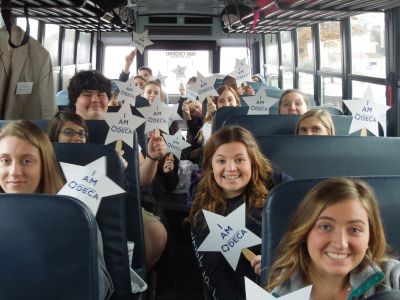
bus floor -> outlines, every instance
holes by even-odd
[[[186,198],[185,194],[168,194],[169,203],[161,203],[158,210],[161,220],[166,228],[168,233],[168,240],[166,248],[161,258],[154,268],[152,279],[152,287],[153,295],[149,295],[151,300],[168,300],[177,299],[175,300],[186,299],[197,300],[204,299],[202,280],[203,281],[191,243],[190,228],[189,224],[185,224],[184,220],[188,214],[188,209],[186,206]]]

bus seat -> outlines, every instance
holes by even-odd
[[[388,291],[384,291],[376,293],[373,295],[365,299],[368,300],[396,300],[400,299],[400,290],[392,290]]]
[[[137,199],[127,198],[127,194],[121,194],[103,198],[97,213],[96,219],[103,238],[104,254],[106,264],[113,281],[115,289],[112,299],[134,299],[131,290],[129,264],[127,249],[127,240],[135,242],[135,246],[133,258],[133,267],[136,272],[142,273],[145,268],[145,261],[143,239],[140,234],[142,229],[142,222],[140,206],[137,211],[132,212],[130,202],[139,202]],[[95,144],[53,143],[56,155],[59,161],[64,162],[81,165],[85,165],[103,156],[107,156],[107,176],[116,183],[126,190],[124,170],[118,155],[113,148],[105,145]],[[138,237],[132,234],[136,229]]]
[[[55,195],[27,194],[0,194],[0,201],[0,239],[2,243],[0,249],[0,267],[1,299],[29,299],[33,300],[54,299],[66,300],[70,299],[83,300],[99,300],[97,245],[97,226],[93,215],[88,207],[81,202],[71,197]]]
[[[66,90],[60,90],[56,95],[56,102],[58,106],[67,106],[69,102],[68,95],[68,91]]]
[[[233,125],[238,125],[246,128],[252,132],[254,136],[273,135],[294,135],[296,123],[302,117],[298,115],[273,115],[275,114],[267,115],[255,115],[239,114],[244,110],[236,108],[231,108],[226,113],[218,114],[218,118],[213,125],[222,121],[222,126]],[[332,120],[335,127],[336,135],[342,135],[347,136],[352,122],[352,116],[344,115],[332,115]],[[379,136],[383,136],[384,132],[382,126],[379,122],[378,126],[379,130]],[[360,130],[352,133],[351,136],[360,136]],[[368,131],[369,137],[374,135]],[[231,116],[228,115],[229,112],[233,112]],[[225,121],[221,119],[225,117]]]
[[[233,125],[239,125],[251,131],[254,136],[277,135],[294,135],[296,125],[301,116],[297,115],[234,115],[226,118],[222,126]],[[352,118],[351,116],[343,116],[333,115],[332,120],[335,127],[336,135],[348,135],[349,129],[351,124]]]
[[[278,186],[269,193],[267,197],[263,218],[262,239],[262,267],[264,271],[262,275],[262,282],[265,282],[265,275],[268,274],[268,269],[274,261],[278,244],[287,229],[290,217],[298,205],[310,189],[323,179],[312,179],[296,180],[284,183]],[[397,253],[400,253],[400,237],[397,230],[398,218],[398,213],[400,210],[400,203],[398,200],[398,187],[400,184],[400,176],[389,176],[369,177],[360,177],[373,187],[377,196],[380,207],[386,235],[388,242]]]
[[[32,120],[33,124],[34,123],[44,131],[47,132],[48,122],[50,120]],[[0,128],[10,122],[12,120],[0,120]]]
[[[385,175],[400,175],[400,138],[394,138],[371,137],[349,136],[259,136],[257,139],[261,149],[265,156],[272,162],[274,166],[298,179],[342,176]]]

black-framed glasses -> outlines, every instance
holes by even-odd
[[[76,131],[70,128],[67,128],[62,131],[58,132],[64,134],[69,137],[75,137],[73,136],[78,135],[80,139],[87,138],[87,132],[83,130],[79,131]]]

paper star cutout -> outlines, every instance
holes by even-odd
[[[232,268],[235,270],[237,266],[242,249],[256,245],[261,244],[261,239],[245,227],[245,219],[246,215],[245,208],[245,204],[242,205],[225,217],[205,210],[203,210],[204,215],[209,228],[210,232],[198,249],[198,251],[202,251],[221,252]]]
[[[187,143],[183,138],[181,130],[180,129],[173,135],[163,134],[167,147],[167,152],[172,153],[179,159],[180,159],[182,150],[187,148],[191,146],[191,144]]]
[[[277,298],[272,295],[251,280],[245,276],[245,280],[246,298],[248,300],[276,300]],[[305,287],[289,294],[279,297],[279,299],[286,300],[309,300],[311,295],[312,285]]]
[[[391,107],[375,102],[373,95],[372,90],[370,86],[368,86],[361,100],[342,100],[351,112],[353,117],[349,131],[349,135],[350,134],[364,128],[368,129],[372,133],[376,136],[379,136],[378,122],[380,118]]]
[[[249,96],[243,97],[243,99],[248,105],[249,106],[248,115],[264,115],[269,114],[269,110],[271,106],[278,101],[278,99],[267,97],[266,92],[264,88],[260,88],[254,96]]]
[[[177,109],[179,105],[180,104],[168,104],[168,106],[173,112],[169,117],[168,123],[169,121],[169,126],[171,126],[172,122],[176,120],[183,120],[183,118],[177,113]]]
[[[159,70],[157,76],[154,77],[153,80],[159,80],[161,85],[165,87],[166,85],[165,83],[167,76],[162,75],[160,71]]]
[[[143,54],[144,48],[153,44],[153,42],[149,40],[148,35],[148,29],[141,34],[136,32],[132,32],[133,36],[133,43],[140,53]]]
[[[185,75],[185,71],[187,67],[182,67],[178,64],[176,68],[172,70],[173,74],[174,72],[176,76],[176,80],[187,77]]]
[[[196,91],[192,90],[192,89],[194,85],[194,84],[190,85],[187,85],[186,87],[186,91],[184,97],[195,100],[196,99],[198,95]]]
[[[169,132],[169,119],[170,115],[174,113],[174,108],[169,107],[158,99],[150,106],[138,108],[137,109],[143,116],[146,119],[145,132],[146,133],[158,128],[159,129],[167,133]]]
[[[214,87],[214,84],[216,79],[218,75],[212,75],[208,77],[204,77],[200,72],[197,72],[197,78],[196,83],[193,84],[190,88],[190,90],[194,91],[197,95],[200,101],[204,100],[207,96],[218,96],[218,94]]]
[[[86,204],[90,208],[94,215],[96,215],[98,208],[103,197],[124,193],[125,191],[113,181],[106,176],[106,157],[104,156],[90,163],[85,166],[81,166],[62,162],[60,163],[67,182],[58,193],[60,195],[64,195],[71,196],[80,200]]]
[[[142,90],[134,85],[133,81],[134,82],[132,77],[126,82],[118,81],[116,80],[114,81],[117,86],[119,90],[118,100],[122,102],[128,102],[133,106],[135,106],[135,102],[136,96],[141,94]]]
[[[112,143],[114,141],[118,140],[122,140],[129,146],[133,149],[133,142],[134,130],[144,123],[145,119],[136,116],[132,114],[131,107],[130,103],[126,100],[121,107],[118,112],[109,112],[104,114],[104,118],[107,123],[109,128],[105,143],[106,144]]]
[[[240,60],[236,58],[235,70],[227,75],[231,76],[236,79],[237,86],[239,86],[244,82],[248,81],[252,81],[251,74],[251,66],[246,64],[246,58],[244,58]]]

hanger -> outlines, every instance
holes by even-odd
[[[30,25],[29,26],[28,11],[28,7],[25,3],[24,10],[24,15],[26,19],[26,28],[24,36],[20,44],[21,45],[16,45],[12,42],[11,37],[11,31],[13,23],[12,21],[11,12],[11,8],[2,8],[1,13],[2,16],[5,24],[6,29],[9,34],[9,36],[8,43],[10,47],[15,49],[16,48],[23,46],[28,43],[29,39]]]

